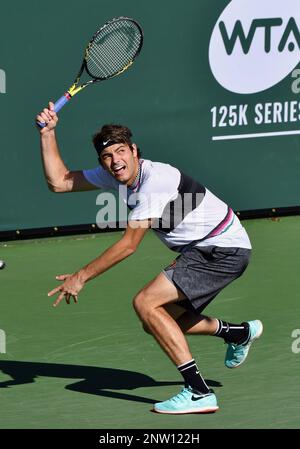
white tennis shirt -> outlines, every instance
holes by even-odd
[[[192,243],[196,246],[203,246],[214,245],[224,247],[234,247],[251,248],[251,244],[246,231],[230,207],[205,187],[181,172],[176,168],[168,164],[141,159],[140,164],[141,168],[139,181],[135,188],[119,189],[122,184],[115,179],[112,175],[101,166],[82,171],[88,182],[104,190],[111,189],[119,191],[123,201],[125,201],[130,210],[128,220],[134,220],[155,219],[153,229],[159,238],[171,249],[180,252],[184,246]]]

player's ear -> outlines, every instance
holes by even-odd
[[[131,146],[132,148],[133,155],[136,159],[138,153],[137,146],[134,142]]]

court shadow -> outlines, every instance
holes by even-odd
[[[131,390],[146,387],[154,387],[174,385],[181,385],[183,382],[165,381],[156,381],[149,376],[136,372],[111,368],[46,363],[15,361],[0,361],[0,370],[5,374],[9,375],[12,379],[0,383],[0,388],[6,388],[28,383],[33,383],[39,377],[52,377],[68,379],[81,379],[77,382],[69,384],[65,388],[72,391],[132,401],[149,403],[158,402],[158,400],[111,390]],[[221,387],[222,385],[219,381],[205,380],[210,387]]]

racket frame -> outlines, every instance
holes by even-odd
[[[80,69],[72,85],[64,95],[68,94],[71,98],[70,99],[80,91],[89,85],[94,83],[116,77],[126,71],[133,63],[136,58],[139,54],[143,45],[143,31],[140,25],[133,19],[125,16],[121,16],[110,20],[107,22],[98,30],[94,34],[90,40],[85,50],[84,55],[83,61]],[[140,45],[133,59],[125,66],[116,73],[112,75],[105,77],[96,77],[90,73],[87,65],[87,61],[88,53],[91,47],[93,42],[102,31],[109,25],[113,23],[122,20],[128,20],[132,22],[136,25],[139,30],[141,37]],[[78,85],[82,74],[84,69],[92,79],[80,85]]]
[[[142,48],[144,38],[142,29],[138,22],[131,18],[124,16],[119,16],[121,17],[114,18],[107,22],[98,30],[94,34],[90,40],[85,50],[82,64],[73,84],[71,86],[64,94],[60,99],[55,102],[54,107],[54,111],[57,112],[67,103],[69,102],[72,97],[89,85],[98,82],[113,78],[121,74],[127,70],[133,63],[136,58],[139,54]],[[87,65],[87,59],[89,50],[91,47],[93,42],[100,33],[109,25],[113,23],[122,20],[127,20],[135,24],[138,29],[140,33],[141,39],[138,49],[133,59],[125,66],[116,73],[112,75],[105,77],[96,77],[89,72]],[[82,84],[78,85],[82,74],[84,69],[91,78],[93,78]],[[36,123],[42,128],[46,127],[46,123],[40,122]]]

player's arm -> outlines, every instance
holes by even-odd
[[[97,258],[82,269],[78,273],[84,282],[86,282],[96,277],[134,253],[151,225],[151,220],[143,220],[141,221],[133,221],[129,222],[125,232],[121,239],[118,241]]]
[[[83,287],[86,282],[96,277],[134,253],[151,225],[151,220],[133,221],[129,222],[128,226],[122,238],[106,250],[98,257],[91,262],[76,273],[69,275],[56,276],[58,280],[64,281],[63,284],[49,292],[48,297],[60,293],[53,305],[57,306],[64,297],[67,303],[70,304],[70,298],[73,297],[74,301],[77,302],[77,297],[79,292]]]
[[[51,191],[59,193],[92,190],[96,189],[97,187],[87,181],[84,176],[82,171],[69,171],[61,157],[55,134],[55,128],[58,121],[58,117],[54,111],[54,104],[50,102],[49,105],[49,109],[45,108],[36,118],[37,121],[44,122],[48,125],[43,128],[39,128],[40,132],[40,137],[41,153],[44,172],[47,184]]]

